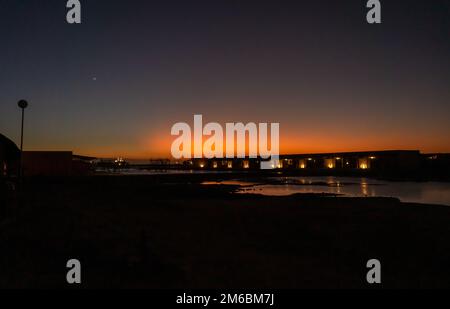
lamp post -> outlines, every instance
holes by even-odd
[[[19,108],[21,108],[22,112],[21,131],[20,150],[21,154],[20,161],[19,174],[20,180],[22,180],[23,168],[23,140],[24,122],[24,111],[26,107],[27,109],[28,103],[26,100],[20,100],[18,103]]]

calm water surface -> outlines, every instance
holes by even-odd
[[[384,181],[366,178],[350,177],[320,177],[312,176],[310,177],[272,177],[264,179],[252,180],[245,180],[241,179],[231,180],[227,180],[219,182],[213,181],[204,182],[205,185],[215,185],[219,184],[238,185],[241,187],[238,193],[243,193],[258,194],[276,196],[289,195],[297,193],[325,193],[338,194],[351,197],[395,197],[404,202],[408,202],[432,204],[438,204],[450,206],[450,182],[400,182]],[[157,171],[150,171],[134,169],[125,169],[127,170],[108,171],[112,174],[133,175],[179,174],[217,174],[217,171],[193,171],[179,170]],[[227,170],[222,173],[232,173]]]
[[[240,180],[240,184],[244,185],[239,191],[241,193],[251,193],[267,195],[290,195],[296,193],[324,193],[341,194],[345,196],[366,196],[373,197],[377,196],[388,197],[396,197],[405,202],[450,205],[450,183],[440,182],[400,182],[382,181],[364,178],[342,177],[279,177],[268,179],[267,183],[257,184]]]

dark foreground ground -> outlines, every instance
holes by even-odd
[[[66,282],[66,261],[72,258],[80,259],[82,266],[82,287],[159,288],[169,287],[188,288],[237,288],[241,287],[280,288],[374,288],[366,283],[366,262],[374,257],[382,263],[382,287],[389,288],[406,287],[419,288],[450,287],[450,207],[399,203],[397,199],[377,198],[343,198],[316,196],[267,197],[231,194],[232,186],[201,186],[198,182],[217,176],[197,175],[187,176],[167,175],[163,176],[99,176],[71,179],[43,179],[27,180],[20,192],[2,198],[8,208],[0,219],[0,288],[26,287],[31,288],[70,287]]]

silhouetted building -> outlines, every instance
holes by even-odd
[[[91,165],[90,161],[96,158],[74,155],[73,155],[71,151],[24,151],[23,156],[23,170],[24,176],[61,176],[84,175],[88,174],[91,170]]]
[[[18,174],[18,170],[20,159],[20,151],[16,144],[12,141],[0,133],[0,176],[10,176]]]
[[[350,152],[309,154],[280,155],[279,160],[271,163],[274,169],[283,169],[316,170],[322,169],[339,170],[412,170],[420,168],[421,164],[422,156],[419,151],[411,150],[393,150],[391,151]],[[259,169],[262,158],[253,158],[221,159],[215,158],[213,159],[197,159],[187,160],[184,164],[186,168],[198,169],[221,170],[236,170]]]
[[[387,170],[391,169],[400,170],[414,170],[420,168],[421,158],[421,153],[417,150],[389,150],[387,151],[350,152],[311,154],[289,155],[280,156],[279,168],[321,169],[347,169],[370,170]]]

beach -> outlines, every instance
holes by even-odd
[[[0,238],[0,286],[34,288],[68,287],[66,280],[66,262],[73,258],[79,259],[82,266],[82,288],[371,288],[366,279],[366,262],[370,259],[379,259],[382,265],[382,288],[426,288],[449,287],[450,229],[450,208],[445,206],[402,203],[396,198],[361,198],[335,197],[323,194],[301,194],[273,197],[254,194],[235,194],[236,185],[201,185],[206,180],[216,179],[218,175],[156,175],[151,176],[99,176],[63,178],[39,178],[26,180],[22,188],[8,199],[8,216],[2,220]]]

